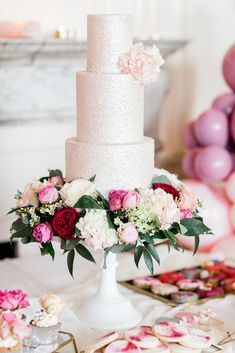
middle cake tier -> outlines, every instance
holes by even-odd
[[[77,132],[78,140],[82,142],[101,144],[114,144],[135,143],[143,140],[144,94],[144,89],[143,85],[137,84],[130,75],[118,74],[101,74],[85,72],[77,72]]]
[[[112,189],[123,189],[146,188],[150,187],[154,169],[154,142],[152,138],[144,137],[141,142],[137,143],[120,145],[105,145],[84,143],[79,141],[75,138],[70,138],[66,140],[66,179],[68,182],[78,178],[88,179],[95,175],[96,175],[95,183],[101,192],[106,192]]]

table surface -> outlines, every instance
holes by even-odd
[[[53,263],[49,257],[33,256],[15,259],[7,259],[0,262],[0,289],[21,289],[26,292],[29,296],[38,298],[45,293],[56,293],[63,297],[66,301],[68,309],[64,319],[63,329],[71,332],[76,336],[79,350],[85,347],[89,342],[103,333],[86,327],[79,320],[77,316],[80,307],[87,298],[95,293],[99,279],[99,272],[100,267],[81,259],[75,259],[74,270],[74,279],[72,279],[67,270],[66,257],[61,255],[57,257]],[[222,299],[213,299],[199,307],[209,307],[217,313],[217,318],[224,321],[224,327],[215,327],[213,334],[216,343],[225,336],[227,330],[234,331],[235,327],[234,317],[235,311],[235,296],[230,295]],[[147,296],[133,292],[126,288],[120,286],[121,293],[128,296],[132,300],[134,304],[144,315],[143,324],[153,324],[158,317],[170,314],[173,309],[161,302]],[[209,257],[204,254],[193,256],[191,252],[186,251],[180,254],[174,250],[169,254],[166,246],[162,246],[159,250],[162,262],[161,266],[156,265],[155,269],[157,273],[173,270],[200,264]],[[119,281],[128,280],[137,276],[149,274],[142,260],[140,263],[139,270],[135,267],[132,254],[126,254],[119,256],[119,266],[117,272],[117,278]],[[225,349],[225,353],[230,353],[234,352],[235,346],[227,345]],[[101,258],[101,254],[97,254],[96,258]]]

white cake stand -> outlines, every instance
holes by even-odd
[[[130,300],[119,293],[116,280],[116,268],[118,264],[116,258],[116,254],[109,253],[106,260],[106,269],[102,269],[101,274],[101,278],[97,293],[93,297],[89,298],[79,311],[78,316],[79,320],[85,325],[89,327],[104,330],[112,330],[123,329],[135,326],[139,324],[142,318],[142,314],[135,309]]]

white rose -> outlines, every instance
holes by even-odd
[[[95,193],[95,187],[93,183],[87,180],[81,179],[77,179],[73,181],[64,185],[60,191],[60,194],[62,198],[69,207],[73,207],[78,200],[84,195],[91,195]]]
[[[45,294],[39,301],[40,304],[45,311],[49,314],[58,314],[62,312],[64,308],[65,304],[63,300],[57,296],[53,294]]]
[[[114,229],[110,229],[108,224],[105,210],[97,210],[91,209],[86,212],[85,216],[80,218],[76,226],[81,231],[81,235],[87,245],[92,247],[95,250],[104,249],[113,245],[118,242],[116,231]]]

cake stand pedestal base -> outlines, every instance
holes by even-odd
[[[124,329],[138,325],[142,318],[142,314],[135,309],[130,300],[119,293],[116,280],[116,266],[117,268],[116,254],[109,253],[106,259],[106,268],[101,271],[101,279],[97,293],[84,304],[81,308],[78,315],[79,320],[85,325],[89,327],[104,330],[111,330]]]

